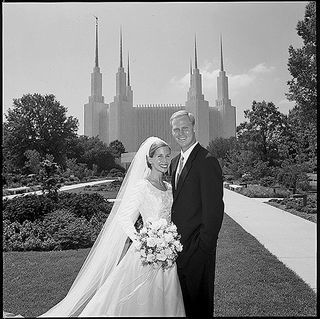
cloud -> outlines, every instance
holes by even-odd
[[[180,89],[185,89],[186,91],[189,87],[190,81],[190,74],[188,73],[181,78],[179,78],[175,76],[174,77],[170,79],[169,84],[170,84]]]
[[[264,79],[266,75],[272,74],[275,69],[275,67],[271,66],[269,67],[264,64],[266,63],[259,63],[259,64],[248,70],[248,72],[246,73],[235,75],[229,75],[229,84],[230,90],[232,90],[233,95],[237,95],[238,94],[242,91],[243,93],[243,89],[249,87],[250,85],[252,90],[255,84],[258,84],[258,80],[262,80]]]
[[[219,69],[214,70],[213,67],[213,63],[208,61],[205,61],[204,65],[201,67],[199,66],[200,73],[202,77],[202,82],[203,88],[204,90],[209,89],[216,88],[216,80],[219,74]],[[174,77],[170,79],[169,84],[170,84],[180,89],[184,89],[186,92],[189,88],[190,84],[190,74],[188,71],[188,73],[179,78],[180,77]]]
[[[239,93],[239,90],[248,87],[253,84],[258,78],[262,77],[267,74],[271,74],[275,69],[273,66],[267,67],[264,62],[259,64],[250,69],[249,69],[247,73],[232,75],[233,74],[227,75],[229,79],[229,86],[231,91],[235,94]],[[214,69],[213,63],[209,61],[205,61],[204,65],[201,67],[199,67],[202,78],[202,83],[204,91],[207,90],[215,89],[217,84],[217,78],[219,74],[220,69]],[[170,79],[169,84],[174,86],[180,89],[188,90],[190,83],[190,74],[188,73],[180,77],[174,77]]]
[[[275,70],[275,67],[271,66],[272,67],[268,67],[264,64],[266,63],[261,63],[257,65],[248,71],[250,72],[248,73],[254,74],[258,74],[269,73]]]
[[[288,114],[290,109],[292,109],[295,105],[296,102],[294,101],[290,101],[286,99],[284,99],[276,103],[276,105],[279,109],[280,112],[284,114]]]

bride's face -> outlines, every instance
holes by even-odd
[[[169,147],[165,146],[164,146],[157,149],[154,154],[153,157],[149,157],[149,163],[151,164],[152,168],[152,170],[155,170],[159,172],[163,173],[167,172],[168,169],[171,161],[171,151]]]

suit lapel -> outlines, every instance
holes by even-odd
[[[192,163],[194,160],[201,147],[199,143],[194,147],[194,148],[190,154],[186,163],[181,173],[180,177],[178,181],[177,188],[174,192],[173,194],[174,198],[175,201],[181,190],[185,180],[192,166]],[[175,172],[176,172],[178,162],[180,158],[180,155],[176,164],[175,162]],[[175,181],[175,174],[174,175],[174,183]],[[173,186],[174,187],[175,183]]]
[[[176,156],[172,161],[172,176],[171,181],[173,193],[173,197],[174,195],[176,190],[175,189],[175,184],[176,172],[178,164],[180,159],[181,153],[178,153],[180,154]]]

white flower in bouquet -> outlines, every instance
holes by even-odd
[[[150,237],[152,238],[147,238],[147,245],[148,247],[152,247],[156,246],[157,242],[156,242],[155,238],[154,238]]]
[[[173,233],[166,233],[165,235],[164,233],[164,238],[166,242],[171,242],[174,238],[172,234]]]
[[[175,232],[177,231],[177,228],[175,224],[172,224],[172,225],[168,227],[168,231]]]
[[[174,243],[174,245],[177,251],[180,252],[182,251],[182,247],[183,248],[181,243],[179,242],[181,241],[175,240]]]
[[[172,252],[171,248],[167,248],[164,250],[164,254],[168,257],[171,257],[169,256],[173,255],[173,250]]]
[[[140,252],[141,261],[143,265],[148,265],[165,270],[173,266],[179,252],[182,251],[182,246],[180,242],[180,236],[177,232],[177,228],[172,222],[168,223],[166,219],[162,218],[158,220],[148,220],[137,235],[137,243],[135,245],[136,249]]]
[[[161,261],[165,261],[167,258],[167,256],[163,253],[158,253],[156,256],[157,260]]]

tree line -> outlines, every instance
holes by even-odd
[[[13,100],[13,107],[9,109],[3,127],[3,174],[35,174],[39,173],[41,162],[46,159],[57,163],[62,170],[71,169],[72,171],[79,170],[90,169],[96,174],[102,174],[107,172],[111,169],[119,166],[116,161],[125,150],[123,144],[117,140],[112,142],[108,145],[96,137],[79,136],[75,133],[78,129],[78,120],[71,116],[67,117],[67,108],[63,106],[56,99],[53,94],[44,95],[36,94],[25,94],[21,98]]]
[[[231,175],[235,178],[250,178],[256,180],[264,180],[266,184],[279,183],[295,188],[298,182],[305,183],[307,173],[317,173],[317,77],[316,54],[316,5],[314,0],[306,5],[304,20],[298,22],[296,27],[297,33],[303,39],[303,47],[297,48],[289,47],[288,70],[293,78],[287,82],[288,88],[287,97],[289,101],[294,101],[295,105],[287,115],[282,114],[272,102],[260,101],[253,101],[251,108],[244,111],[246,120],[237,127],[237,137],[227,139],[219,138],[210,142],[208,149],[219,159],[225,173]]]

